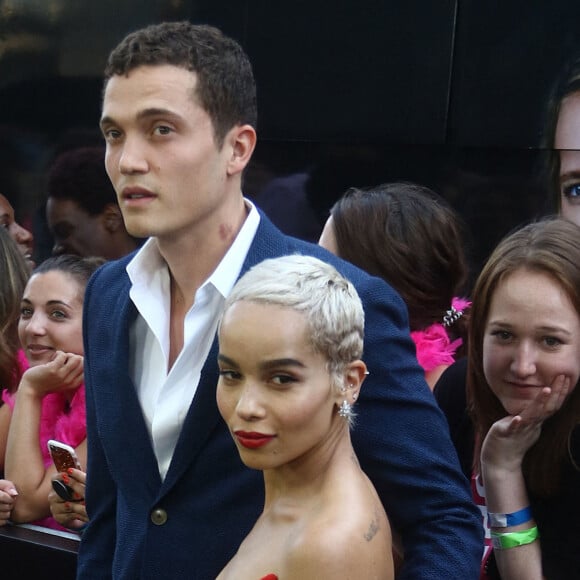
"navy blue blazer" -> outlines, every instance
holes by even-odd
[[[138,314],[129,297],[130,282],[125,269],[130,257],[104,265],[92,278],[85,293],[84,325],[88,447],[88,479],[86,500],[90,521],[83,535],[78,558],[78,578],[85,580],[189,579],[213,580],[233,555],[264,507],[262,472],[245,468],[216,406],[215,395],[218,376],[216,339],[203,369],[199,385],[185,421],[166,478],[162,482],[136,392],[128,373],[129,329]],[[361,464],[377,488],[393,527],[402,535],[406,559],[400,579],[477,579],[483,543],[481,522],[449,436],[446,422],[425,382],[409,334],[406,307],[391,287],[314,245],[284,235],[262,214],[258,231],[244,263],[242,273],[263,259],[295,253],[314,255],[333,264],[354,283],[364,304],[366,320],[364,359],[370,372],[356,406],[358,417],[352,440]]]

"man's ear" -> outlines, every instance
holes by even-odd
[[[123,220],[122,215],[120,209],[118,205],[114,203],[108,203],[105,207],[102,213],[102,220],[106,231],[113,233],[117,232],[123,225]]]
[[[362,384],[364,381],[367,374],[367,368],[365,364],[362,360],[356,360],[347,365],[344,376],[344,383],[340,393],[340,400],[347,400],[349,404],[354,404],[358,398]]]
[[[249,162],[255,148],[257,138],[255,130],[251,125],[247,125],[236,126],[230,130],[226,136],[226,141],[229,145],[231,149],[231,156],[227,166],[227,174],[231,176],[242,172]]]

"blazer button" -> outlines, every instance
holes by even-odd
[[[153,524],[160,526],[165,524],[167,520],[167,513],[164,509],[159,508],[152,510],[150,518]]]

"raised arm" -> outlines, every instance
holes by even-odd
[[[482,446],[481,456],[482,474],[486,492],[486,501],[491,523],[495,558],[503,580],[524,578],[532,580],[542,580],[541,542],[535,521],[533,517],[522,471],[522,463],[526,453],[538,439],[543,421],[560,408],[569,390],[569,378],[561,375],[556,377],[551,386],[542,390],[520,415],[506,417],[494,423],[487,435]]]

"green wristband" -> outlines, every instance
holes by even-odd
[[[539,537],[539,534],[537,526],[525,530],[510,532],[491,532],[492,545],[496,549],[504,550],[532,543]]]

